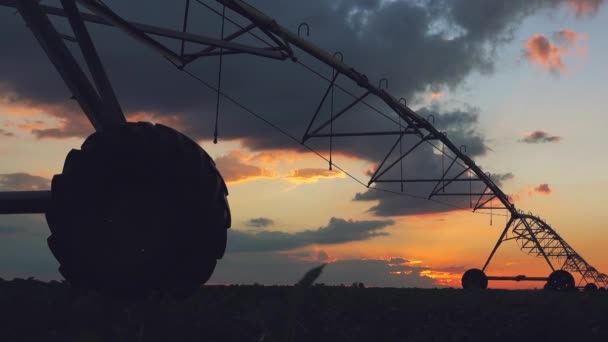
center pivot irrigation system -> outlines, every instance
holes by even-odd
[[[314,151],[336,168],[353,177],[333,162],[331,149],[334,139],[350,137],[395,137],[394,142],[365,185],[371,189],[405,195],[403,186],[428,185],[431,190],[426,199],[436,201],[438,197],[468,198],[472,212],[506,211],[507,223],[483,267],[465,272],[461,281],[464,288],[486,288],[489,280],[546,281],[545,288],[567,290],[577,288],[572,272],[581,276],[579,286],[590,290],[608,286],[608,276],[600,273],[579,255],[552,227],[539,217],[518,210],[491,175],[487,174],[467,155],[465,146],[458,146],[434,125],[434,116],[424,118],[408,107],[404,99],[397,99],[387,92],[388,80],[382,78],[376,87],[366,76],[343,62],[344,55],[328,53],[283,26],[245,2],[238,0],[218,0],[215,7],[201,0],[193,1],[221,17],[222,31],[219,39],[188,32],[191,2],[186,0],[183,30],[177,30],[126,21],[102,2],[93,0],[61,0],[61,8],[44,5],[35,0],[0,0],[0,5],[16,9],[40,44],[96,131],[83,144],[81,150],[72,150],[67,156],[62,174],[53,177],[51,191],[0,192],[0,214],[45,213],[52,234],[48,240],[49,247],[60,263],[60,272],[72,285],[118,293],[157,291],[188,293],[209,279],[226,246],[226,232],[231,223],[225,184],[210,157],[194,142],[179,132],[162,125],[127,122],[88,31],[85,23],[112,26],[164,57],[180,71],[187,74],[229,101],[272,126],[312,151],[307,143],[316,138],[330,141],[329,159]],[[220,71],[223,56],[242,54],[297,63],[323,79],[327,86],[301,140],[296,138],[223,92],[219,81],[216,87],[193,74],[187,67],[203,57],[220,57]],[[487,276],[485,272],[498,248],[507,240],[515,240],[523,251],[544,259],[551,270],[549,277],[503,276]],[[363,106],[392,122],[394,129],[351,132],[334,132],[334,123],[357,106]],[[441,154],[441,174],[434,178],[413,178],[403,174],[414,151],[430,146]],[[66,40],[78,44],[92,80],[88,78],[66,44]],[[48,16],[67,18],[73,32],[73,37],[58,32]],[[303,56],[309,58],[333,69],[331,77],[326,77],[301,61]],[[337,111],[333,111],[334,90],[339,90],[352,97],[348,105]],[[181,51],[177,52],[158,41],[160,37],[181,42]],[[328,120],[321,121],[321,109],[331,99],[332,109]],[[385,184],[400,184],[401,192],[378,187]],[[362,92],[356,95],[338,82],[346,83]],[[381,103],[389,111],[382,111],[370,103],[372,99]],[[185,53],[184,44],[198,47],[195,53]],[[237,27],[232,33],[223,34],[228,25]],[[310,29],[304,22],[297,30]],[[245,43],[238,42],[241,37],[251,38]]]

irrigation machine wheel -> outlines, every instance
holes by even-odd
[[[558,270],[551,273],[548,278],[545,288],[550,290],[561,291],[571,291],[576,289],[574,277],[568,272],[564,270]]]
[[[470,269],[464,273],[461,280],[463,289],[487,289],[488,285],[488,279],[486,275],[482,270],[476,269]]]
[[[594,283],[589,283],[585,285],[584,290],[586,292],[594,292],[598,291],[598,286]]]
[[[47,243],[60,264],[60,272],[74,287],[97,290],[101,292],[129,296],[158,292],[184,296],[193,292],[210,278],[218,260],[225,252],[227,230],[231,224],[230,211],[226,197],[228,193],[225,183],[210,156],[192,140],[175,130],[162,125],[138,122],[116,126],[89,136],[79,150],[72,150],[67,156],[62,173],[52,178],[52,203],[46,215],[51,233]]]

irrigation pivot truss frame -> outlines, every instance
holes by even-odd
[[[126,21],[99,0],[61,0],[62,7],[42,5],[37,0],[0,0],[0,6],[17,8],[69,88],[96,130],[100,131],[109,125],[126,122],[98,56],[94,52],[94,45],[86,29],[85,23],[113,26],[137,41],[163,56],[180,70],[188,73],[187,66],[202,58],[214,56],[221,56],[245,54],[282,61],[289,60],[302,64],[297,57],[303,53],[330,67],[333,71],[332,77],[323,77],[327,82],[327,87],[300,141],[304,145],[312,139],[330,139],[330,147],[333,140],[348,137],[393,136],[396,140],[372,174],[366,186],[395,183],[402,185],[414,183],[432,185],[428,198],[469,196],[472,211],[504,210],[510,218],[482,269],[486,270],[498,248],[506,241],[515,240],[524,252],[544,259],[552,271],[563,270],[580,274],[582,284],[594,283],[604,287],[608,286],[608,276],[599,272],[586,261],[547,223],[539,217],[518,210],[491,176],[483,171],[467,154],[466,147],[454,144],[445,133],[435,127],[433,117],[424,118],[409,107],[404,99],[398,99],[387,92],[388,80],[383,79],[376,85],[363,74],[345,63],[340,53],[331,54],[279,24],[273,19],[241,0],[215,0],[222,8],[218,10],[201,0],[194,0],[222,18],[222,37],[211,37],[188,32],[190,0],[185,0],[186,8],[182,31],[139,23]],[[333,132],[333,124],[359,104],[366,104],[368,98],[376,98],[390,108],[390,113],[379,113],[394,121],[395,129],[359,132]],[[411,178],[403,175],[403,165],[415,150],[429,143],[447,159],[447,168],[443,165],[440,178]],[[51,194],[43,191],[0,193],[0,213],[30,213],[43,212]],[[353,95],[353,101],[335,113],[327,120],[320,122],[319,113],[335,88],[339,88],[338,79],[352,83],[363,91],[360,95]],[[90,83],[85,74],[64,44],[65,39],[79,43],[94,83]],[[58,34],[48,16],[67,17],[74,32],[74,37]],[[253,36],[266,44],[262,46],[235,42],[242,36]],[[181,41],[181,48],[178,52],[160,42],[157,37]],[[195,53],[185,53],[185,42],[200,47]],[[238,28],[229,34],[224,34],[224,25],[227,21]],[[402,144],[405,136],[416,143],[403,151]],[[510,277],[488,277],[494,279],[525,280],[523,276]],[[229,14],[247,21],[247,25],[239,25]],[[469,183],[469,191],[462,191],[462,184]],[[90,11],[81,13],[76,3]],[[432,142],[440,142],[444,148],[438,149]],[[309,30],[308,24],[304,23],[298,28]],[[223,94],[219,85],[215,90],[219,96]],[[333,166],[330,148],[329,167]],[[397,168],[399,177],[393,177]]]

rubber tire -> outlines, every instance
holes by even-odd
[[[476,269],[470,269],[463,274],[461,282],[463,289],[471,290],[480,290],[487,289],[488,285],[488,278],[482,270]]]
[[[93,134],[85,140],[80,150],[73,150],[67,155],[62,174],[54,176],[52,182],[52,201],[46,216],[51,232],[48,242],[49,247],[59,262],[61,274],[74,286],[115,294],[132,296],[152,292],[174,293],[183,296],[194,291],[211,277],[218,259],[224,255],[227,239],[227,230],[231,224],[230,210],[226,197],[228,193],[225,183],[210,156],[193,141],[175,130],[159,124],[141,123],[127,123]]]
[[[587,292],[597,292],[598,290],[598,286],[594,283],[587,283],[584,288],[584,291]]]
[[[546,288],[551,290],[558,291],[571,291],[576,290],[575,281],[573,276],[568,272],[564,270],[558,270],[551,273],[547,281]]]

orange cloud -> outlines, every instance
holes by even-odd
[[[315,154],[310,152],[303,152],[292,150],[269,150],[258,152],[252,152],[245,149],[241,150],[233,150],[222,156],[217,157],[216,162],[217,166],[227,182],[233,183],[262,178],[283,179],[296,184],[303,183],[314,183],[322,179],[342,178],[346,176],[340,171],[336,169],[330,170],[323,168],[293,168],[293,165],[301,165],[307,161],[318,162],[319,157]],[[349,158],[348,155],[339,154],[340,157]],[[291,168],[288,172],[285,168],[291,166]]]
[[[583,40],[587,40],[588,36],[584,34],[581,34],[569,29],[558,31],[553,34],[554,39],[556,40],[558,44],[565,46],[571,46],[575,45],[578,41]]]
[[[343,178],[345,176],[342,172],[335,170],[324,169],[314,168],[306,168],[302,169],[291,170],[287,178],[290,180],[297,183],[307,183],[316,182],[321,179],[339,178]]]
[[[9,95],[3,94],[0,97],[0,111],[3,115],[5,126],[32,133],[38,138],[54,138],[85,137],[94,131],[92,126],[84,114],[77,110],[71,107],[58,104],[30,103],[16,100]]]
[[[534,191],[536,191],[536,192],[544,195],[548,195],[551,194],[552,191],[548,184],[541,184],[534,188]]]
[[[294,150],[266,150],[252,155],[251,160],[262,164],[269,167],[274,167],[282,162],[293,163],[301,160],[312,159],[316,160],[319,158],[312,153],[308,152],[301,152]]]
[[[444,97],[445,94],[443,92],[439,91],[437,92],[432,92],[430,96],[432,100],[433,99],[438,99]]]
[[[568,0],[567,4],[569,8],[573,11],[577,17],[587,16],[595,14],[599,9],[601,5],[606,1],[603,0]]]
[[[33,103],[21,101],[17,101],[11,94],[2,94],[0,97],[0,112],[5,120],[5,126],[32,133],[39,138],[52,138],[85,137],[92,133],[94,130],[84,113],[77,108],[56,104]],[[127,114],[128,121],[143,121],[163,124],[182,131],[184,127],[180,116],[176,115],[158,115],[154,113],[144,112],[136,112]]]
[[[434,280],[437,285],[442,286],[460,288],[461,284],[462,273],[457,273],[445,271],[438,271],[429,269],[429,270],[420,271],[420,275],[428,277]]]
[[[3,100],[0,100],[0,112],[7,115],[16,116],[32,116],[39,115],[41,112],[40,108],[21,106],[9,103]]]
[[[446,220],[447,212],[432,212],[428,213],[422,213],[411,215],[408,216],[408,220],[412,221],[421,222],[443,222]],[[468,209],[459,209],[455,208],[453,209],[457,211],[462,210],[468,211]]]
[[[246,163],[246,162],[252,158],[241,151],[231,151],[226,155],[216,158],[215,162],[218,169],[220,171],[226,182],[231,183],[236,183],[262,178],[276,178],[279,176],[276,172]]]
[[[52,128],[52,126],[48,123],[42,120],[26,120],[24,123],[18,124],[14,126],[20,130],[31,132],[36,130],[40,130]]]
[[[553,39],[556,44],[551,43],[548,38],[543,35],[538,33],[534,35],[524,43],[525,49],[525,55],[530,62],[538,64],[550,71],[555,73],[565,71],[566,67],[563,61],[564,56],[573,54],[581,56],[587,55],[589,47],[577,45],[582,40],[587,40],[587,36],[568,29],[554,32]]]
[[[256,153],[251,156],[251,160],[258,162],[268,166],[275,166],[280,163],[284,162],[291,163],[295,163],[299,161],[319,161],[319,157],[316,153],[303,151],[295,149],[294,150],[286,149],[279,150],[267,150]],[[358,156],[342,152],[335,152],[334,150],[333,155],[334,159],[340,159],[359,160]],[[321,149],[316,151],[320,153],[327,153]],[[243,145],[247,145],[245,142]]]
[[[543,35],[537,33],[524,43],[526,49],[525,55],[530,62],[539,64],[552,72],[559,72],[566,69],[562,60],[563,54],[566,52],[553,44]]]
[[[378,167],[378,165],[376,164],[371,164],[368,169],[364,171],[364,175],[368,176],[369,177],[373,176],[373,175],[376,171]]]
[[[552,194],[552,190],[548,184],[544,183],[537,186],[527,186],[526,189],[518,191],[517,193],[508,196],[510,201],[514,203],[519,201],[525,196],[532,198],[535,194],[548,195]]]

